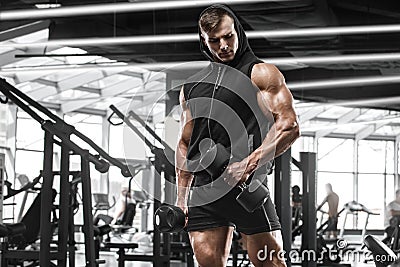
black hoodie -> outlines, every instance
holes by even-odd
[[[188,169],[195,174],[195,186],[200,186],[208,183],[213,180],[199,165],[200,154],[210,147],[210,139],[215,143],[219,143],[229,149],[232,156],[231,162],[242,160],[258,147],[260,146],[271,125],[272,117],[267,119],[258,106],[257,97],[258,88],[253,85],[250,79],[252,67],[256,64],[262,62],[254,54],[249,46],[245,33],[238,19],[231,9],[223,5],[214,5],[208,8],[217,6],[226,10],[230,13],[234,21],[239,43],[238,49],[233,60],[227,64],[215,62],[206,45],[200,40],[201,52],[211,61],[210,65],[188,79],[185,83],[183,91],[186,102],[193,119],[193,128],[187,154]]]

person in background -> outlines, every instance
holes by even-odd
[[[326,191],[327,195],[320,205],[317,207],[317,211],[321,209],[325,204],[326,203],[328,203],[328,223],[327,227],[324,231],[326,234],[328,238],[336,238],[337,236],[338,211],[339,197],[334,191],[333,191],[331,183],[327,183],[325,186]]]
[[[301,219],[302,211],[302,196],[300,193],[300,188],[298,185],[294,185],[291,190],[292,190],[292,194],[291,198],[292,202],[291,204],[292,208],[292,229],[294,229],[299,226],[299,223]]]
[[[390,240],[392,236],[395,229],[395,219],[397,216],[400,220],[400,189],[397,189],[395,193],[395,199],[386,206],[384,217],[384,224],[386,236],[383,242],[386,243]],[[399,221],[399,220],[398,221],[397,219],[397,224]]]
[[[122,187],[121,190],[121,192],[116,204],[113,219],[111,222],[111,224],[119,224],[122,220],[124,214],[126,210],[126,207],[130,204],[134,204],[135,206],[135,200],[132,199],[130,191],[129,193],[127,187]]]

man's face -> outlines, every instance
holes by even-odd
[[[208,48],[211,53],[216,61],[227,63],[233,60],[235,56],[236,52],[238,48],[238,37],[236,31],[234,27],[234,22],[232,18],[226,15],[222,19],[219,25],[213,30],[209,32],[202,32],[203,41]]]

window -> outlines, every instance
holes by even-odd
[[[320,138],[318,141],[318,170],[321,171],[344,172],[353,172],[353,149],[354,141],[350,139],[326,138]]]
[[[368,225],[367,229],[383,229],[384,225],[383,214],[384,214],[385,200],[384,193],[386,189],[385,186],[385,178],[383,174],[359,174],[358,179],[358,199],[360,203],[370,210],[375,213],[379,213],[381,216],[373,215],[370,216]],[[358,229],[364,227],[366,216],[365,212],[364,214],[360,214],[360,217],[358,221]]]
[[[359,140],[358,163],[358,169],[360,173],[393,173],[393,153],[393,142],[382,141],[368,140]],[[386,162],[391,161],[391,164]]]

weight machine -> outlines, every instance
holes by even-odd
[[[173,195],[174,191],[172,186],[175,182],[175,166],[171,161],[174,155],[174,150],[154,132],[154,130],[133,111],[129,111],[126,116],[112,104],[109,108],[113,111],[107,120],[113,125],[120,125],[124,123],[142,139],[154,155],[154,159],[150,162],[154,165],[155,170],[154,175],[154,193],[153,214],[161,205],[161,178],[163,174],[166,181],[164,189],[166,202],[171,203],[173,199]],[[163,243],[161,243],[161,232],[154,226],[153,251],[153,255],[127,255],[120,249],[118,253],[120,258],[119,262],[119,266],[123,266],[123,261],[150,261],[156,266],[170,266],[171,242],[171,238],[169,234],[162,235]],[[136,128],[131,121],[131,117],[144,127],[146,131],[158,141],[164,148],[157,147],[148,140],[145,135]],[[120,123],[114,123],[111,118],[115,115],[123,121]],[[112,247],[112,243],[107,246]]]
[[[41,267],[51,266],[51,261],[57,260],[57,266],[65,267],[67,260],[67,251],[69,251],[69,266],[75,267],[75,261],[73,257],[74,243],[69,242],[73,235],[73,218],[69,208],[70,200],[69,182],[71,175],[69,168],[70,157],[73,153],[81,158],[81,174],[83,209],[84,221],[83,230],[85,238],[85,247],[86,267],[93,267],[102,262],[96,259],[95,250],[90,177],[90,164],[94,165],[95,169],[102,173],[108,172],[110,164],[118,167],[124,177],[131,177],[131,171],[134,170],[134,166],[127,165],[109,155],[89,138],[64,121],[49,110],[10,84],[4,79],[0,79],[0,90],[6,98],[0,98],[0,102],[4,104],[11,101],[27,113],[40,124],[45,133],[44,144],[43,182],[41,192],[40,237],[40,250],[27,253],[23,251],[3,251],[2,260],[5,267],[8,259],[30,259],[39,260]],[[58,242],[57,251],[50,251],[50,243],[52,238],[50,216],[52,203],[48,201],[52,196],[52,189],[54,177],[53,164],[53,148],[55,144],[61,146],[60,175],[60,198],[59,211]],[[72,135],[76,136],[96,151],[99,155],[93,155],[87,150],[80,147],[71,140]]]

